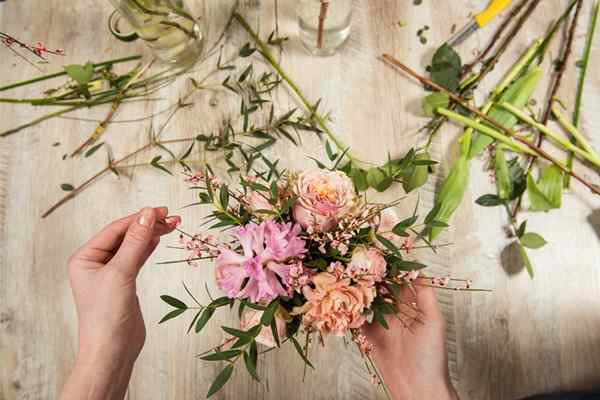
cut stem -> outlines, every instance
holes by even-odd
[[[447,117],[452,121],[459,122],[471,128],[491,137],[499,142],[503,143],[515,152],[537,156],[537,153],[531,150],[527,147],[515,141],[494,129],[474,119],[469,118],[445,108],[438,108],[436,112]]]
[[[550,129],[545,125],[537,121],[509,103],[504,102],[497,104],[501,107],[513,114],[519,119],[551,139],[565,149],[573,152],[582,157],[591,163],[600,168],[600,159],[584,150],[574,145],[568,140]]]
[[[6,86],[0,87],[0,92],[15,88],[47,80],[66,75],[65,71],[55,73],[39,77],[32,79],[19,82],[12,84]],[[93,64],[95,69],[112,65],[141,59],[142,55],[136,55],[107,61],[101,63]]]
[[[318,49],[322,49],[324,40],[324,27],[329,5],[329,0],[321,0],[320,11],[318,19],[317,47]]]
[[[579,131],[577,127],[572,123],[559,111],[557,106],[553,104],[552,111],[553,115],[561,126],[572,136],[581,147],[591,155],[597,158],[600,158],[598,154],[590,144],[583,134]]]

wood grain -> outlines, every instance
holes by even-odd
[[[481,159],[474,163],[469,190],[451,228],[439,241],[455,243],[436,255],[425,252],[416,255],[439,273],[471,278],[477,287],[495,289],[490,295],[440,292],[439,299],[449,323],[448,344],[452,374],[463,399],[507,400],[545,391],[600,386],[600,202],[575,183],[561,210],[545,214],[526,215],[531,230],[542,232],[551,245],[531,253],[538,274],[533,282],[522,269],[502,227],[507,221],[502,210],[479,208],[472,201],[493,189]],[[152,169],[136,168],[125,177],[106,176],[44,222],[38,218],[61,194],[59,184],[80,182],[102,167],[105,155],[99,152],[86,162],[60,159],[93,131],[94,123],[76,120],[54,120],[0,141],[0,400],[55,399],[68,374],[76,350],[77,324],[66,273],[66,261],[72,250],[109,221],[146,205],[168,205],[174,210],[193,201],[182,180],[169,178]],[[296,79],[312,100],[322,99],[323,108],[331,111],[333,128],[363,161],[379,162],[390,153],[397,156],[425,139],[416,132],[425,120],[420,115],[421,87],[377,60],[384,51],[423,71],[435,45],[449,36],[452,25],[466,23],[469,12],[484,8],[486,0],[462,0],[458,2],[426,1],[416,7],[411,0],[355,0],[354,30],[348,45],[335,57],[322,59],[309,56],[298,41],[294,1],[241,0],[240,8],[255,29],[268,36],[277,20],[281,34],[291,38],[283,53],[278,54],[290,75]],[[165,247],[176,242],[175,236],[166,240],[140,276],[139,291],[148,330],[147,344],[137,364],[129,391],[128,399],[201,399],[220,367],[198,362],[193,355],[222,341],[220,326],[236,320],[225,312],[214,319],[201,336],[185,335],[186,318],[159,327],[156,323],[167,310],[158,295],[168,293],[184,298],[183,280],[205,301],[204,282],[216,293],[209,264],[194,269],[177,266],[155,266],[155,261],[177,258],[177,253]],[[254,384],[243,370],[237,371],[228,387],[216,399],[366,399],[383,398],[370,381],[357,354],[331,338],[325,351],[315,348],[312,355],[319,373],[310,373],[302,385],[302,362],[291,348],[267,354],[259,369],[264,382]],[[48,67],[128,55],[143,50],[143,45],[116,43],[104,27],[110,8],[109,2],[9,1],[0,3],[0,29],[32,41],[42,40],[50,47],[64,47],[68,55]],[[224,90],[204,91],[193,97],[193,106],[180,112],[165,132],[165,139],[218,131],[227,117],[236,114],[239,103]],[[555,19],[567,2],[560,0],[545,0],[502,61],[481,86],[481,94],[491,89],[517,55]],[[600,62],[600,38],[596,38],[584,103],[583,130],[599,148],[600,144],[600,76],[593,67]],[[143,145],[150,123],[146,121],[134,124],[112,124],[105,135],[118,157]],[[299,149],[282,142],[270,154],[283,159],[286,166],[300,168],[309,166],[308,155],[323,157],[323,143],[308,135]],[[447,126],[435,140],[431,156],[443,162],[435,174],[441,178],[456,157],[456,127]],[[227,22],[233,0],[207,1],[212,41]],[[20,80],[38,73],[3,51],[2,83]],[[0,129],[12,126],[40,112],[34,108],[1,106]],[[115,119],[135,118],[161,110],[165,105],[148,102],[122,107]],[[578,69],[569,65],[559,96],[572,105]],[[580,56],[592,2],[586,0],[574,50],[574,59]],[[485,44],[494,27],[479,33],[459,50],[466,58]],[[194,208],[180,210],[188,230],[195,230],[206,209]],[[437,182],[431,181],[420,193],[422,213],[432,207]],[[234,25],[227,35],[232,50],[249,40],[240,28]],[[161,96],[173,100],[190,85],[183,80],[161,91]],[[274,94],[281,108],[298,106],[286,90]],[[428,46],[420,45],[415,32],[428,24]],[[85,110],[77,116],[102,119],[108,110]],[[411,212],[417,197],[411,194],[400,207],[401,212]],[[33,95],[41,90],[33,87],[14,91],[19,96]],[[214,66],[214,60],[199,67],[196,76],[202,76]],[[544,65],[547,69],[558,52],[556,43]],[[151,154],[141,154],[134,162],[146,163]],[[391,198],[403,194],[399,188],[383,197]],[[167,115],[160,115],[153,124],[158,127]],[[542,89],[536,97],[542,105],[545,94]],[[203,4],[189,0],[198,11]]]

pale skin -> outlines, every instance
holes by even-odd
[[[135,362],[144,344],[146,331],[137,295],[136,279],[141,268],[158,245],[161,236],[172,232],[180,217],[167,217],[168,209],[164,208],[145,208],[137,213],[111,223],[75,252],[69,260],[69,275],[79,321],[79,350],[70,376],[62,391],[60,400],[122,400],[125,396]],[[395,399],[400,400],[426,399],[449,400],[458,399],[449,379],[444,340],[444,321],[432,289],[416,285],[414,293],[406,289],[401,296],[401,303],[418,303],[419,313],[403,306],[406,315],[402,322],[391,317],[388,321],[390,329],[386,330],[378,326],[368,326],[363,331],[375,347],[373,357]]]

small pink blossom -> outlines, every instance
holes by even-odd
[[[263,314],[263,311],[251,309],[248,309],[243,315],[240,321],[240,329],[246,331],[260,324],[261,318]],[[278,337],[280,341],[286,338],[286,322],[289,318],[284,310],[280,307],[274,315],[276,324]],[[275,347],[277,344],[271,328],[270,326],[262,328],[259,334],[256,338],[257,343],[270,347]]]
[[[412,251],[414,247],[414,243],[412,239],[410,238],[405,238],[401,246],[401,249],[405,251],[407,252],[405,253],[410,253],[410,251]]]
[[[359,328],[366,322],[365,312],[371,304],[376,294],[374,287],[361,285],[353,286],[350,279],[339,279],[327,272],[317,274],[313,279],[315,288],[308,286],[303,289],[303,293],[307,300],[303,306],[294,308],[292,315],[303,315],[303,323],[305,327],[317,329],[323,334],[333,333],[338,336],[344,336],[349,329]]]
[[[379,217],[377,233],[397,246],[400,247],[402,243],[402,238],[392,232],[393,228],[401,221],[397,214],[392,208],[387,208],[382,210]],[[385,247],[381,242],[377,241],[376,246],[381,249],[384,249]]]
[[[385,276],[387,269],[387,264],[384,258],[378,249],[374,248],[359,247],[355,250],[351,260],[348,266],[348,275],[357,281],[371,283],[382,281]]]
[[[241,248],[242,254],[225,247],[220,248],[220,253],[216,261],[216,278],[218,286],[231,298],[250,299],[254,304],[262,301],[269,302],[279,296],[287,296],[289,292],[288,284],[290,269],[306,251],[304,241],[299,238],[300,229],[299,225],[282,224],[271,221],[265,221],[258,225],[253,223],[234,229],[232,234],[237,240]]]
[[[301,226],[309,231],[326,232],[332,230],[340,219],[352,208],[356,198],[352,181],[343,172],[319,170],[303,172],[299,175],[295,186],[295,190],[298,199],[293,208],[293,214],[295,219]]]

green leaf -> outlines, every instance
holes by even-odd
[[[219,197],[221,208],[222,206],[223,210],[227,210],[229,203],[229,193],[228,189],[226,185],[223,185],[220,189]]]
[[[271,323],[274,319],[275,312],[276,312],[279,306],[279,301],[277,300],[273,300],[269,305],[264,312],[261,317],[261,325],[266,326],[270,326]]]
[[[80,86],[84,86],[88,84],[92,78],[94,74],[94,68],[93,63],[89,62],[84,65],[68,65],[64,67],[65,71],[70,78],[77,82]]]
[[[308,359],[304,353],[304,352],[301,346],[297,340],[294,336],[290,336],[290,340],[291,340],[296,350],[301,357],[305,363],[307,365],[311,368],[314,369],[314,367],[310,361]]]
[[[416,223],[418,219],[418,218],[417,214],[413,216],[408,218],[396,224],[392,230],[393,233],[400,236],[407,236],[405,232],[408,228],[412,226]]]
[[[255,327],[252,328],[248,331],[244,331],[236,329],[223,326],[222,325],[222,329],[229,334],[235,337],[242,338],[252,338],[256,336],[255,331],[256,333]],[[257,326],[260,327],[260,325]]]
[[[382,184],[386,177],[385,173],[384,172],[381,168],[376,167],[372,167],[367,171],[367,175],[366,177],[368,185],[373,188],[376,189]]]
[[[196,322],[200,316],[202,312],[203,311],[198,311],[192,320],[188,328],[187,332],[189,335],[189,333],[192,329],[196,323]]]
[[[256,369],[256,359],[253,359],[251,355],[248,354],[250,353],[244,352],[243,355],[244,360],[245,364],[247,370],[254,380],[261,382],[260,381]]]
[[[423,110],[426,117],[432,117],[436,116],[436,110],[441,107],[442,108],[448,108],[450,101],[448,94],[441,92],[434,92],[425,97],[423,101]]]
[[[382,244],[390,251],[394,254],[399,254],[399,250],[396,245],[386,238],[380,235],[376,235],[377,240]]]
[[[246,58],[252,55],[256,50],[256,48],[251,47],[250,43],[246,43],[240,50],[239,53],[240,57],[245,58]]]
[[[528,248],[533,249],[538,249],[544,247],[547,243],[545,239],[541,235],[532,232],[528,232],[520,236],[520,241],[522,245]]]
[[[199,358],[205,361],[220,361],[229,360],[241,354],[241,350],[240,350],[234,349],[236,350],[227,350],[219,352],[216,352]]]
[[[462,66],[462,62],[457,52],[449,45],[446,43],[439,48],[438,48],[432,59],[432,64],[430,69],[432,81],[444,87],[453,92],[457,91],[459,87]]]
[[[151,162],[151,166],[164,172],[170,174],[168,175],[172,175],[172,173],[166,168],[162,165],[161,166],[160,161],[162,158],[163,157],[159,155],[159,156],[154,157]]]
[[[215,394],[224,386],[231,377],[234,369],[234,365],[230,364],[223,369],[219,374],[211,385],[208,392],[207,397],[208,398]]]
[[[174,318],[175,318],[180,315],[186,311],[186,309],[177,309],[173,310],[164,316],[159,322],[159,324],[163,324],[162,323]]]
[[[86,152],[84,155],[86,158],[91,156],[104,145],[104,142],[102,142],[95,145],[88,150]]]
[[[517,237],[521,237],[525,234],[527,225],[527,220],[526,220],[522,222],[518,228],[516,233]]]
[[[524,265],[531,279],[535,278],[534,277],[534,271],[533,266],[523,245],[519,242],[517,242],[520,254]]]
[[[63,191],[69,192],[74,190],[74,186],[70,184],[66,183],[64,183],[60,185],[60,186]]]
[[[178,299],[168,295],[161,295],[160,298],[166,303],[178,309],[187,309],[187,305],[182,301]]]
[[[389,329],[389,326],[385,318],[384,314],[380,311],[376,309],[374,309],[373,312],[373,317],[374,321],[378,322],[381,326],[387,330]]]
[[[352,167],[349,173],[349,176],[353,182],[355,187],[357,191],[361,192],[366,190],[369,188],[369,184],[367,180],[367,172],[363,169]]]
[[[406,193],[410,193],[412,191],[425,185],[428,179],[429,173],[429,165],[414,164],[420,161],[429,160],[430,157],[428,153],[424,153],[416,154],[413,161],[413,165],[405,169],[402,174],[402,181],[403,187]]]
[[[484,207],[493,207],[498,206],[504,204],[504,200],[500,197],[498,195],[492,194],[487,194],[478,198],[476,201],[477,204]]]
[[[508,160],[509,177],[511,184],[511,191],[509,195],[509,200],[514,200],[521,196],[524,192],[527,186],[525,172],[519,163],[518,157],[516,157],[509,161]]]
[[[214,314],[215,310],[214,308],[205,308],[202,313],[200,317],[197,321],[195,327],[195,332],[198,333],[203,329],[208,322],[212,316]]]
[[[563,179],[563,172],[556,166],[552,165],[543,169],[540,178],[536,183],[531,173],[527,176],[527,188],[529,200],[531,205],[530,209],[533,211],[548,211],[552,209],[560,208],[562,201]]]

